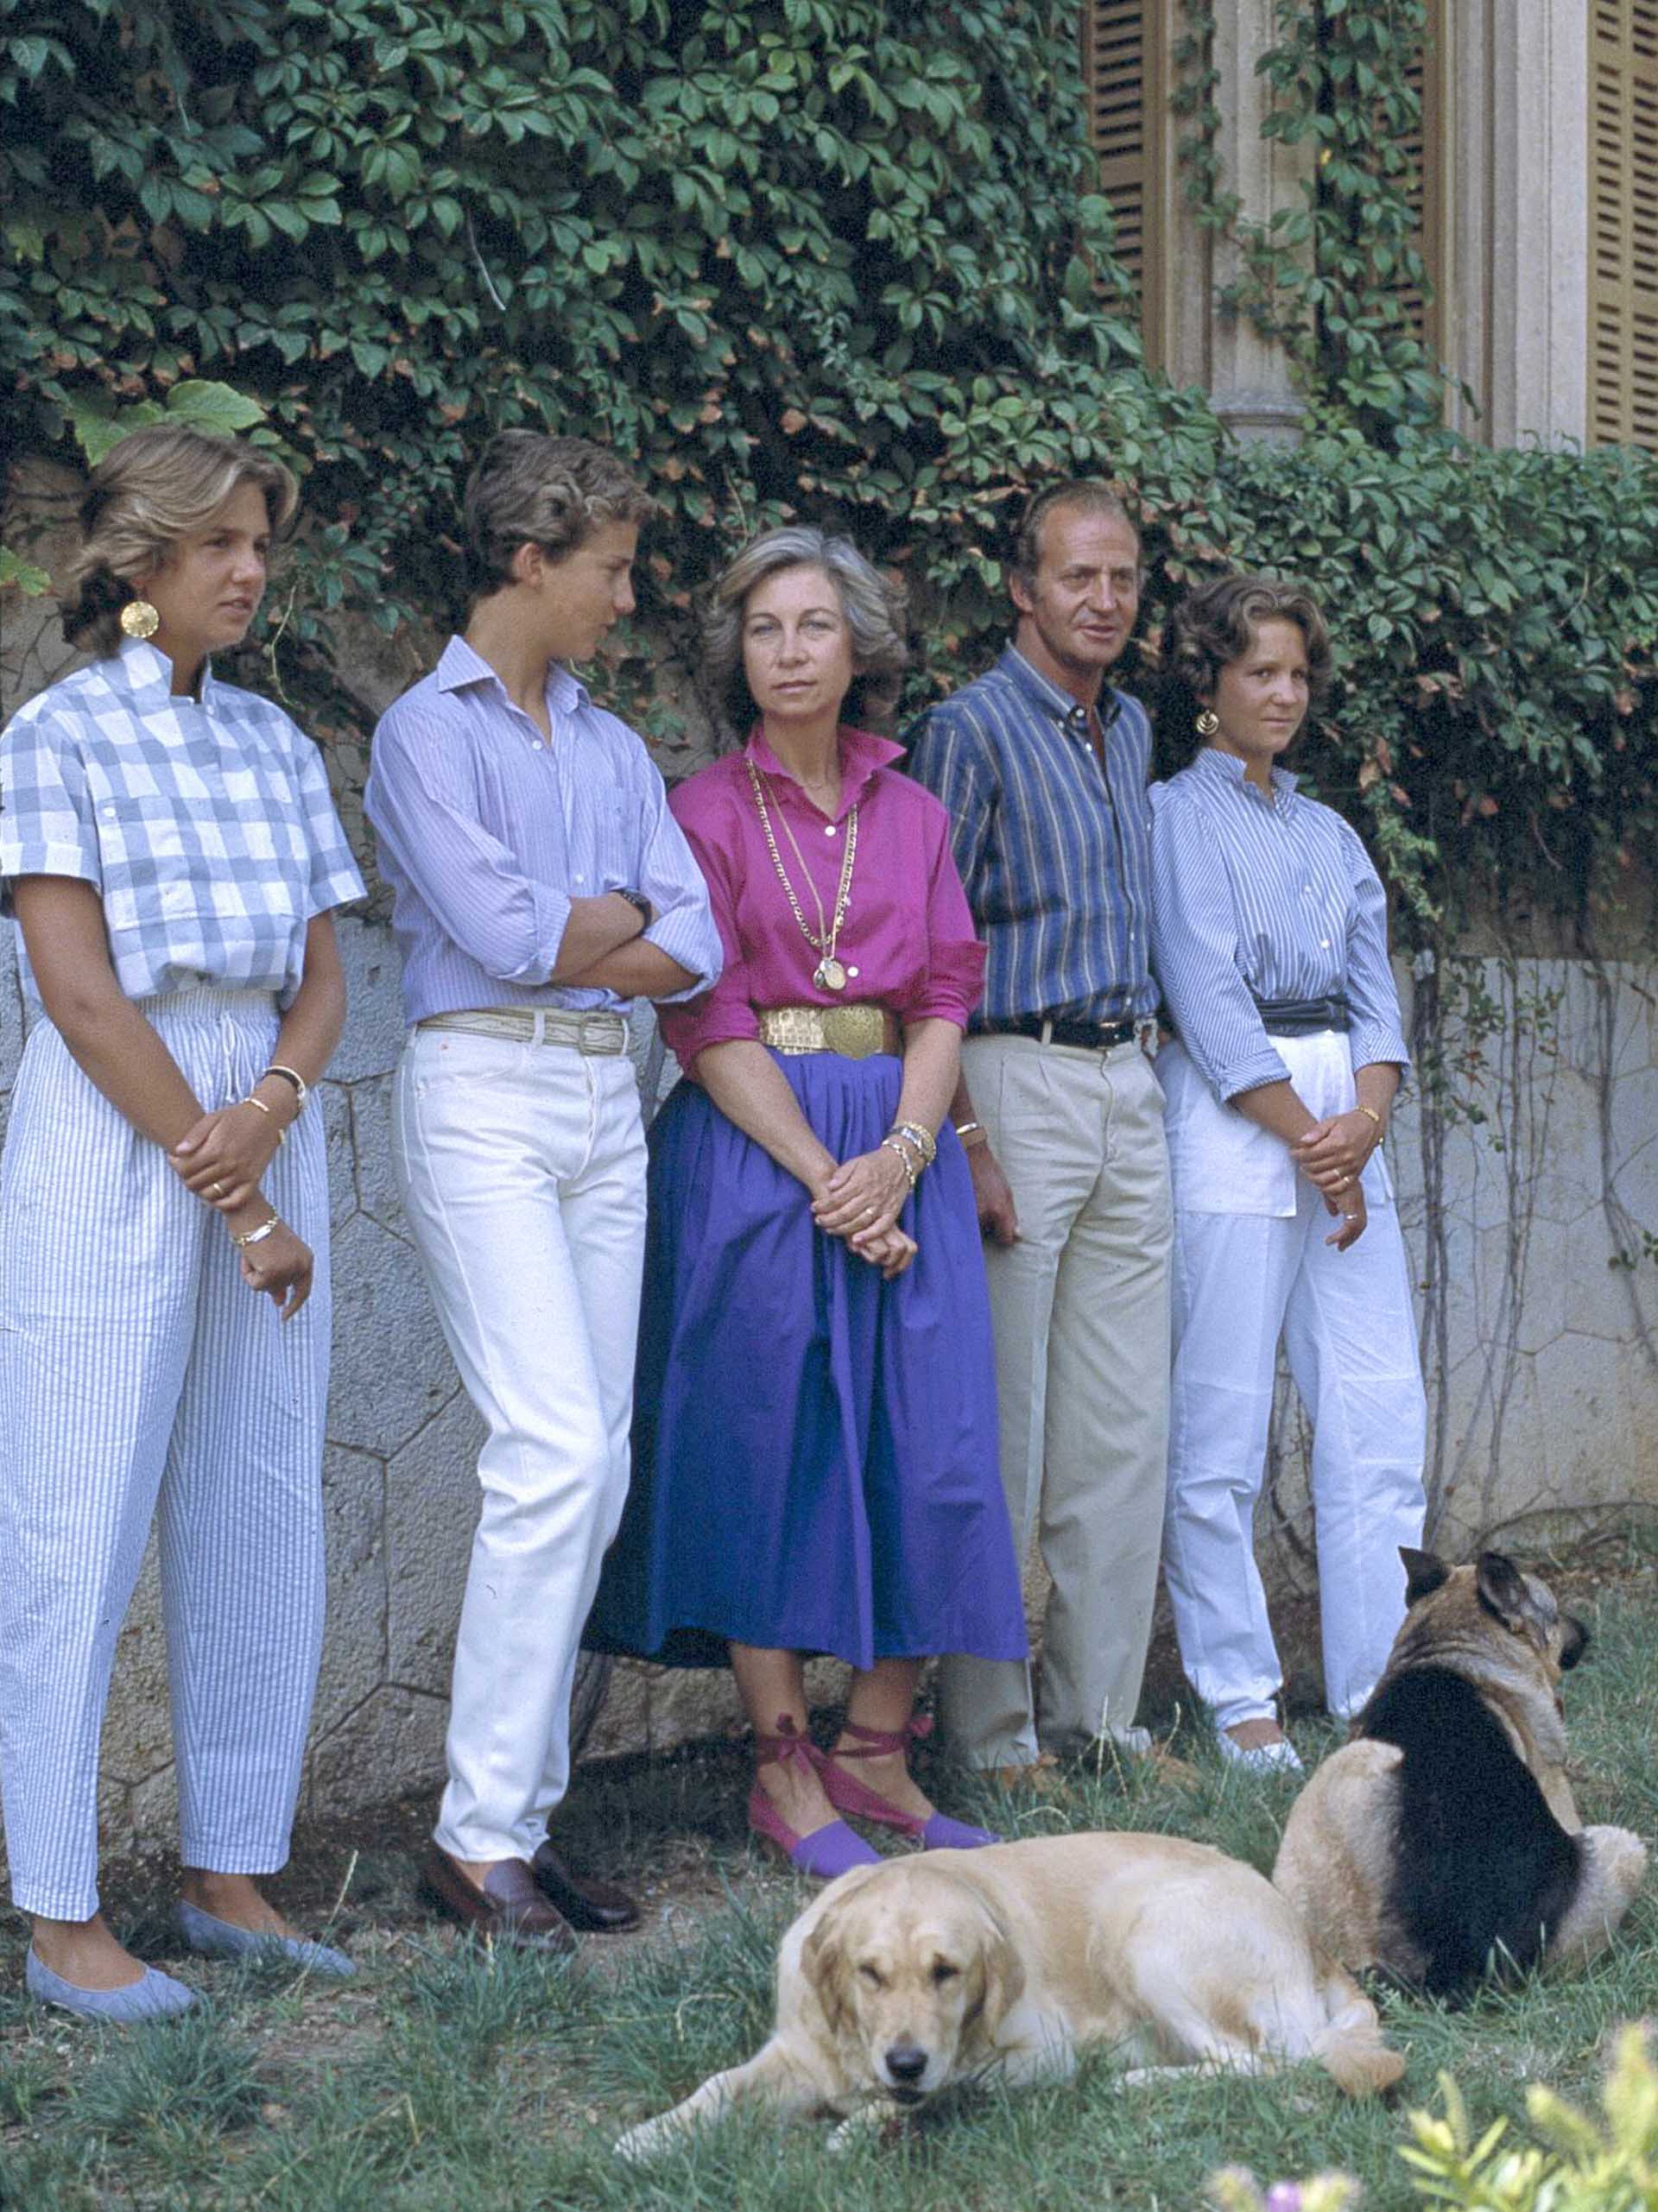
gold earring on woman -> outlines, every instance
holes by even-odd
[[[151,638],[160,628],[161,619],[157,608],[140,596],[123,605],[119,616],[119,627],[128,638],[142,641]]]
[[[1220,728],[1219,717],[1211,710],[1206,709],[1198,714],[1195,720],[1195,728],[1198,734],[1206,740],[1212,739],[1218,733]]]

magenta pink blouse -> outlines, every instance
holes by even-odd
[[[935,797],[892,768],[902,749],[870,733],[845,727],[840,731],[842,786],[838,813],[832,822],[778,762],[756,728],[742,754],[725,756],[678,786],[669,803],[706,881],[725,956],[718,983],[693,1002],[658,1008],[664,1037],[683,1067],[712,1044],[758,1039],[757,1008],[874,1001],[909,1021],[941,1017],[963,1028],[981,993],[985,951],[978,940],[950,850],[948,815]],[[786,812],[827,917],[832,915],[851,808],[858,808],[857,841],[848,907],[836,951],[850,977],[844,994],[818,988],[812,979],[819,957],[796,922],[767,845],[744,760],[750,757],[766,779],[775,844],[807,921],[815,932],[818,914],[778,815]]]

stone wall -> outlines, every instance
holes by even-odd
[[[1443,1539],[1453,1547],[1492,1527],[1658,1502],[1658,1271],[1642,1248],[1638,1224],[1658,1225],[1658,977],[1648,968],[1538,961],[1479,966],[1505,1041],[1528,1033],[1548,1008],[1547,1033],[1483,1124],[1460,1123],[1445,1141],[1441,1297],[1429,1314]],[[345,1039],[318,1102],[326,1119],[333,1198],[334,1361],[326,1465],[331,1614],[307,1774],[307,1809],[337,1815],[436,1781],[441,1773],[447,1666],[476,1509],[477,1420],[459,1386],[424,1290],[390,1174],[387,1127],[390,1074],[402,1043],[396,950],[383,926],[345,917],[340,929],[352,1009]],[[173,1802],[158,1589],[151,1560],[123,1634],[106,1734],[105,1807],[111,1845],[169,1836]],[[725,1678],[619,1666],[589,1755],[658,1747],[732,1725],[737,1711]],[[1278,1580],[1306,1582],[1308,1520],[1296,1419],[1287,1405],[1262,1528]],[[1395,1165],[1418,1276],[1427,1280],[1429,1219],[1417,1113],[1408,1103],[1398,1121]],[[9,1090],[22,1034],[22,1012],[9,945],[0,954],[0,1106]]]

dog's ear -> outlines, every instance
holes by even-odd
[[[1584,1657],[1590,1640],[1590,1633],[1585,1624],[1575,1615],[1562,1614],[1560,1618],[1560,1644],[1558,1663],[1563,1672],[1573,1668]]]
[[[974,2046],[987,2050],[994,2039],[995,2030],[1023,1992],[1027,1976],[1018,1950],[999,1913],[985,1899],[979,1898],[980,1962],[984,1986],[963,2026]]]
[[[1480,1603],[1511,1633],[1520,1634],[1534,1609],[1522,1571],[1505,1555],[1492,1550],[1481,1552],[1477,1564],[1477,1590]]]
[[[838,1900],[825,1911],[801,1950],[801,1970],[820,2007],[831,2036],[838,2038],[849,2017],[845,1978],[845,1950],[843,1937],[843,1918]]]
[[[1407,1546],[1400,1546],[1399,1554],[1408,1574],[1407,1606],[1413,1606],[1441,1587],[1448,1579],[1451,1570],[1436,1554]]]

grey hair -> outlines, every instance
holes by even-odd
[[[251,483],[263,497],[273,536],[282,533],[294,515],[298,495],[294,476],[282,463],[243,440],[178,425],[151,425],[123,436],[93,471],[79,510],[80,542],[66,567],[60,607],[66,641],[98,658],[111,657],[121,648],[120,610],[137,596],[136,580],[165,567],[185,540],[207,527],[243,483]]]
[[[1099,479],[1084,478],[1060,481],[1031,496],[1021,515],[1009,561],[1010,573],[1028,588],[1035,584],[1042,557],[1042,529],[1047,515],[1058,509],[1118,520],[1126,525],[1139,543],[1139,529],[1121,497],[1108,484]]]
[[[732,735],[745,735],[756,713],[744,668],[741,628],[746,603],[756,587],[779,573],[799,566],[820,569],[834,585],[851,636],[854,678],[843,708],[843,719],[854,724],[868,716],[883,719],[895,703],[900,679],[908,660],[905,633],[907,596],[902,585],[879,572],[848,539],[801,524],[774,528],[749,541],[730,561],[708,590],[702,614],[704,669]]]

